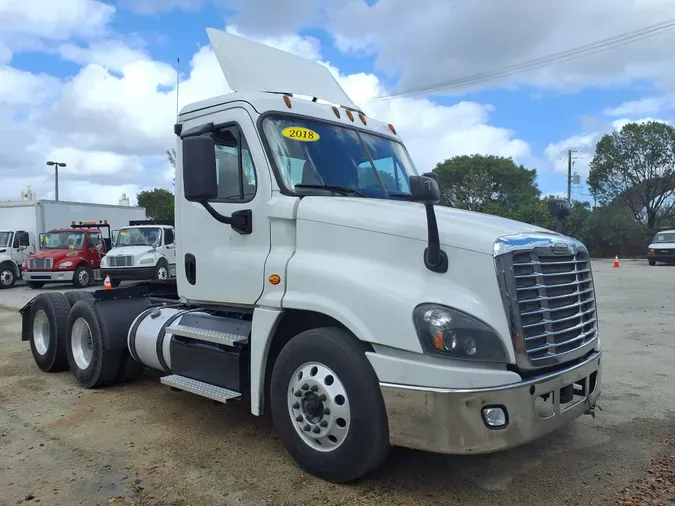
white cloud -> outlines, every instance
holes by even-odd
[[[171,65],[154,60],[142,48],[130,47],[118,39],[101,39],[84,46],[69,41],[53,48],[63,57],[83,66],[77,74],[63,81],[47,76],[36,76],[5,67],[10,79],[0,80],[7,107],[0,115],[7,122],[0,122],[0,135],[9,141],[0,146],[0,168],[6,176],[0,194],[0,199],[15,198],[27,183],[37,185],[38,196],[50,197],[52,181],[42,184],[54,171],[44,164],[49,159],[65,162],[68,166],[60,171],[60,198],[66,199],[115,202],[123,191],[132,196],[138,191],[156,186],[171,188],[172,170],[167,166],[165,150],[175,146],[174,124],[176,103],[176,71]],[[407,98],[368,102],[373,97],[387,91],[376,75],[367,73],[344,75],[328,63],[324,63],[332,70],[351,97],[364,102],[364,109],[368,115],[395,124],[420,170],[429,171],[439,162],[453,155],[479,153],[512,156],[522,162],[531,156],[529,146],[510,130],[489,125],[490,105],[471,102],[461,102],[451,106],[439,106],[427,100]],[[180,90],[180,105],[230,92],[210,47],[200,47],[193,56],[181,79]],[[297,35],[286,35],[278,38],[264,37],[261,41],[290,52],[314,59],[321,59],[319,40]],[[26,112],[18,118],[14,114],[22,104]],[[234,34],[241,33],[234,25],[226,28]]]
[[[605,109],[604,114],[608,116],[639,116],[647,114],[656,114],[669,107],[675,107],[675,95],[666,95],[662,96],[648,97],[642,99],[625,102],[616,107]]]

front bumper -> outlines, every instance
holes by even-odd
[[[593,408],[601,390],[600,351],[580,363],[567,369],[514,384],[497,387],[455,390],[451,389],[427,388],[380,383],[389,421],[390,441],[392,445],[441,453],[460,454],[474,454],[494,452],[522,445],[557,430]],[[507,414],[507,424],[502,428],[489,428],[483,419],[482,409],[488,407],[503,407]],[[560,401],[561,388],[576,384],[581,389],[570,403],[562,405]],[[544,413],[541,396],[549,394],[548,412]]]
[[[149,267],[140,267],[118,268],[103,268],[104,276],[108,273],[113,280],[148,280],[154,278],[155,270],[155,266],[151,266]]]
[[[74,270],[46,271],[28,271],[24,270],[22,273],[22,279],[25,281],[48,282],[70,282],[73,280]]]
[[[671,263],[675,263],[675,254],[670,253],[668,254],[659,253],[656,253],[652,254],[648,254],[647,256],[648,260],[657,261],[655,262]]]

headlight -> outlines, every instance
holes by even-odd
[[[154,258],[146,258],[142,260],[141,259],[140,264],[146,264],[144,265],[150,264],[154,264],[155,260]]]
[[[417,333],[423,348],[428,354],[450,358],[487,362],[508,362],[508,355],[503,343],[496,331],[480,320],[454,309],[436,304],[420,304],[413,312],[413,319]]]
[[[66,261],[59,264],[58,267],[60,269],[65,269],[72,266],[73,264],[74,263],[70,261]]]

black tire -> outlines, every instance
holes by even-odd
[[[652,260],[649,260],[649,264],[650,266],[654,266],[656,265],[656,261]]]
[[[88,265],[79,265],[75,270],[72,283],[77,288],[86,288],[91,285],[92,279],[93,277],[92,272]],[[83,274],[86,273],[86,276]]]
[[[45,282],[39,281],[28,281],[27,284],[31,289],[38,289],[42,288],[45,284]]]
[[[79,291],[72,291],[64,292],[64,294],[69,303],[71,307],[75,305],[75,303],[81,300],[90,301],[90,302],[94,300],[94,296],[92,292],[81,290],[83,291],[77,290]]]
[[[66,336],[70,306],[65,296],[60,292],[38,294],[34,300],[30,310],[30,324],[28,330],[28,337],[34,360],[40,369],[46,372],[58,372],[68,369],[68,363],[66,349]],[[46,318],[47,329],[42,325],[42,332],[47,333],[46,343],[35,335],[35,321],[38,314],[45,314],[39,318]],[[36,337],[44,344],[36,346]]]
[[[110,385],[114,383],[121,362],[123,349],[107,349],[103,340],[100,323],[95,313],[93,304],[86,300],[79,300],[71,309],[68,319],[68,328],[66,336],[66,350],[69,366],[79,383],[84,387],[93,388]],[[84,320],[90,333],[92,354],[87,366],[81,367],[74,356],[72,347],[74,324],[80,319]]]
[[[115,381],[117,383],[121,383],[132,382],[139,378],[143,373],[145,369],[145,366],[136,361],[127,350],[123,350],[123,354],[119,369],[116,376]]]
[[[363,345],[345,330],[337,328],[318,328],[303,332],[289,341],[279,354],[273,369],[270,387],[271,408],[276,429],[288,452],[303,470],[311,474],[334,483],[342,483],[358,479],[378,467],[386,457],[390,449],[387,416],[377,377],[366,357]],[[350,410],[349,428],[345,439],[335,450],[323,452],[314,449],[302,439],[295,427],[298,423],[290,414],[288,396],[290,383],[299,367],[309,362],[317,362],[333,371],[344,388]]]
[[[14,285],[16,281],[16,276],[15,267],[11,263],[8,263],[0,265],[0,289],[5,289],[10,288]]]
[[[112,279],[111,277],[111,287],[114,288],[118,287],[120,285],[121,281],[120,279]]]
[[[165,258],[161,258],[158,262],[154,272],[153,279],[156,280],[165,279],[169,279],[169,267],[168,263]],[[166,274],[166,278],[161,278],[160,275],[160,271],[165,268]]]

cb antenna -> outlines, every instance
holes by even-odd
[[[177,60],[176,69],[177,74],[176,81],[176,118],[178,118],[179,112],[179,95],[180,73],[180,59],[178,56]]]

